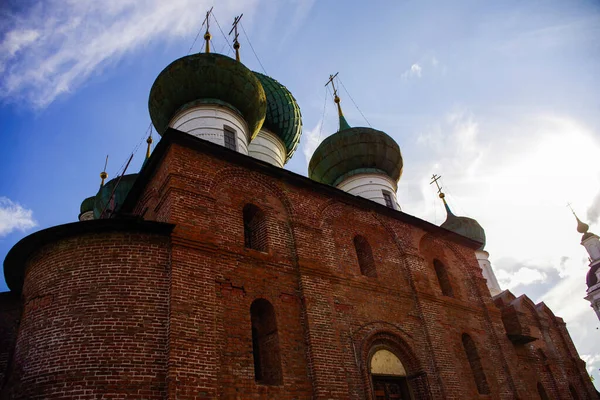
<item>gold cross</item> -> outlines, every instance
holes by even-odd
[[[210,53],[210,43],[211,35],[209,31],[209,17],[212,12],[213,8],[212,6],[211,9],[206,13],[206,17],[205,18],[204,23],[206,23],[206,33],[204,34],[204,38],[206,42],[205,47],[205,51],[206,53]]]
[[[332,85],[334,94],[334,97],[337,97],[337,91],[334,82],[334,78],[336,78],[339,73],[338,71],[335,75],[330,75],[329,79],[326,84],[325,86],[327,86],[330,84]]]
[[[240,59],[240,57],[239,50],[240,46],[238,40],[238,32],[237,27],[243,15],[243,12],[240,16],[236,16],[234,20],[232,29],[230,30],[229,35],[231,35],[233,31],[234,33],[234,42],[233,46],[236,52],[236,59],[239,63]]]
[[[438,181],[440,178],[441,180],[441,176],[439,176],[435,174],[433,174],[432,177],[432,182],[431,180],[430,184],[434,184],[435,183],[438,189],[438,193],[441,193],[442,189],[439,184]]]

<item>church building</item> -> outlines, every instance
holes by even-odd
[[[78,221],[41,230],[21,239],[4,260],[4,273],[10,292],[0,294],[0,399],[414,399],[598,399],[597,394],[563,321],[543,303],[535,304],[525,295],[518,297],[499,287],[485,249],[485,232],[475,219],[453,215],[440,187],[439,193],[448,216],[440,227],[401,211],[396,195],[404,164],[399,144],[385,132],[372,128],[351,126],[343,115],[334,75],[330,78],[339,115],[339,130],[321,142],[309,163],[308,178],[283,169],[297,148],[303,130],[300,108],[289,89],[270,76],[251,71],[240,60],[237,40],[236,59],[210,52],[210,34],[207,28],[205,51],[175,60],[160,73],[151,88],[148,102],[151,121],[161,138],[152,152],[149,136],[147,157],[140,171],[108,179],[104,171],[99,192],[82,202]]]

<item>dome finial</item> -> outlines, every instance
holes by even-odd
[[[240,16],[236,16],[232,25],[233,25],[232,29],[230,30],[229,35],[231,35],[233,31],[234,35],[233,48],[235,49],[236,55],[236,61],[240,62],[240,54],[239,50],[240,46],[238,39],[238,33],[237,26],[241,19],[243,15],[243,12]]]
[[[211,8],[206,14],[205,20],[204,22],[206,25],[206,31],[204,35],[204,40],[206,41],[205,48],[205,53],[210,53],[210,41],[212,36],[211,35],[209,31],[209,17],[212,12],[213,8],[212,6]]]
[[[440,198],[443,202],[447,213],[450,217],[450,215],[454,215],[450,209],[445,199],[445,195],[442,191],[442,187],[440,186],[438,182],[441,178],[442,177],[435,174],[432,175],[432,180],[429,184],[434,184],[435,183],[438,189],[438,194]]]
[[[577,221],[577,231],[582,234],[583,234],[587,233],[589,229],[589,225],[581,221],[577,216],[570,203],[567,203],[567,205],[575,217]]]
[[[325,86],[332,85],[334,97],[334,101],[336,104],[338,109],[338,113],[340,124],[340,126],[339,131],[347,129],[351,129],[345,118],[342,111],[340,103],[340,99],[337,93],[337,90],[335,86],[334,80],[337,76],[340,73],[338,72],[334,75],[330,75],[329,79],[326,84]]]
[[[105,180],[108,176],[108,173],[107,175],[106,170],[108,159],[109,156],[107,154],[106,158],[104,168],[102,172],[100,173],[101,183],[100,187],[103,187],[104,185]]]
[[[150,157],[151,153],[151,146],[153,142],[152,135],[152,127],[150,127],[150,132],[148,137],[146,141],[147,145],[146,159],[147,161]]]

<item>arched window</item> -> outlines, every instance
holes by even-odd
[[[406,377],[406,370],[398,357],[390,351],[385,349],[380,349],[373,354],[370,361],[370,371],[374,392],[374,396],[376,400],[385,399],[408,399],[412,398],[410,394],[409,386]]]
[[[477,349],[474,342],[470,336],[466,333],[462,335],[462,341],[465,352],[472,371],[479,394],[489,394],[490,392],[489,388]]]
[[[244,242],[246,248],[252,249],[264,252],[267,251],[267,232],[266,219],[263,212],[256,206],[252,204],[246,204],[243,210],[244,236]]]
[[[569,390],[572,398],[574,399],[572,400],[579,400],[579,397],[574,387],[570,383],[569,388]]]
[[[356,252],[361,273],[366,276],[371,277],[377,277],[377,275],[371,247],[368,242],[363,236],[358,235],[354,237],[354,244]]]
[[[454,297],[453,291],[445,266],[437,259],[433,261],[434,267],[441,290],[444,296]]]
[[[276,319],[274,309],[271,303],[264,299],[256,299],[251,306],[252,341],[255,376],[255,380],[261,384],[272,385],[278,385],[282,383],[282,374],[278,335]]]
[[[540,382],[538,382],[537,387],[538,393],[541,400],[549,400],[549,398],[545,390]]]

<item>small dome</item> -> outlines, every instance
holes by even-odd
[[[583,234],[587,233],[589,229],[589,225],[583,222],[576,216],[575,215],[577,222],[577,230],[578,232]]]
[[[282,140],[285,145],[287,151],[286,160],[289,160],[295,151],[298,145],[302,131],[302,121],[300,109],[295,99],[289,90],[275,79],[260,73],[254,72],[261,83],[266,95],[267,103],[266,117],[264,122],[263,127],[275,134]]]
[[[138,176],[138,174],[128,174],[121,177],[117,177],[109,181],[103,186],[102,186],[97,194],[94,198],[94,218],[99,219],[103,211],[108,210],[112,210],[113,213],[119,211],[124,202],[124,201]],[[113,195],[111,201],[111,193]]]
[[[466,237],[482,244],[477,250],[483,250],[486,243],[486,238],[484,229],[481,226],[475,219],[464,217],[455,216],[450,210],[446,203],[445,203],[447,214],[447,219],[441,226],[441,227]]]
[[[388,176],[396,185],[402,173],[403,161],[399,146],[390,136],[381,131],[364,127],[352,127],[354,128],[343,129],[325,139],[314,152],[309,164],[309,177],[316,181],[334,186],[351,176],[363,173],[381,173]]]
[[[85,213],[91,211],[93,211],[94,207],[95,200],[95,196],[94,196],[86,198],[81,204],[80,209],[80,216]]]
[[[255,74],[238,61],[216,53],[199,53],[180,58],[169,65],[158,75],[151,89],[149,99],[149,109],[152,122],[159,134],[163,133],[167,130],[169,123],[174,116],[189,103],[201,101],[203,99],[214,99],[231,106],[242,115],[249,127],[250,139],[254,138],[260,129],[265,118],[267,105],[265,93],[261,84]]]
[[[596,273],[599,267],[600,269],[600,264],[595,264],[597,265],[592,266],[588,272],[586,278],[587,287],[589,288],[597,284],[598,280],[596,274]]]

